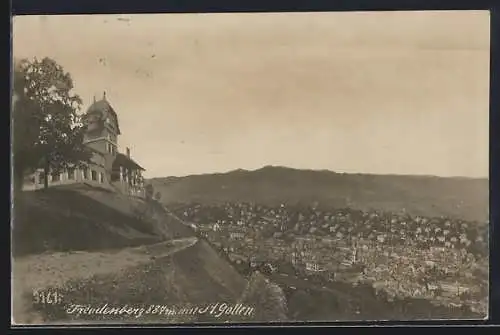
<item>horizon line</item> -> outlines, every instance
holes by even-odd
[[[236,172],[256,172],[268,168],[293,170],[297,171],[320,172],[326,172],[335,174],[356,175],[370,175],[383,177],[383,176],[406,177],[427,177],[447,179],[466,179],[489,180],[489,176],[449,176],[426,174],[409,174],[387,173],[358,172],[350,171],[336,171],[328,169],[292,168],[288,166],[268,164],[256,169],[247,169],[241,168],[233,169],[222,172],[193,173],[184,175],[171,175],[151,177],[145,179],[148,180],[170,178],[182,178],[199,176],[220,175]]]

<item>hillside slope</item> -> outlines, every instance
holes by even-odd
[[[53,188],[38,192],[24,192],[16,195],[13,227],[14,271],[15,306],[22,321],[51,323],[119,321],[125,322],[138,320],[119,316],[90,315],[86,317],[66,313],[70,304],[100,304],[137,306],[158,305],[180,308],[218,303],[236,303],[247,285],[247,280],[241,275],[204,240],[198,240],[191,228],[170,213],[158,203],[145,201],[82,185],[69,187]],[[162,315],[144,315],[139,321],[163,322],[214,321],[213,316],[201,315],[176,315],[169,319]],[[58,305],[41,305],[34,303],[32,290],[57,291],[65,297],[63,303]],[[221,322],[228,320],[222,316]]]
[[[162,203],[187,203],[196,202],[207,204],[226,202],[252,202],[273,205],[283,202],[292,203],[311,203],[315,202],[336,207],[349,207],[363,210],[374,209],[399,212],[404,208],[409,213],[417,215],[458,217],[463,219],[484,221],[488,220],[489,196],[488,179],[449,178],[426,176],[371,175],[365,174],[344,174],[327,171],[298,170],[289,168],[268,166],[254,171],[238,170],[222,174],[211,174],[180,177],[154,178],[150,180],[156,190],[162,192]]]
[[[255,313],[255,320],[268,322],[282,322],[288,320],[288,315],[287,304],[285,294],[282,289],[259,272],[255,271],[249,278],[247,287],[240,298],[240,302],[252,306],[259,306]]]
[[[73,185],[72,187],[50,188],[45,191],[23,192],[17,194],[14,200],[14,212],[12,229],[13,251],[14,256],[19,256],[50,251],[99,250],[135,246],[154,243],[173,238],[179,238],[193,236],[192,232],[188,231],[183,226],[166,216],[161,206],[153,202],[148,203],[138,198],[133,198],[84,185]]]

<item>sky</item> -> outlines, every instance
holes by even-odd
[[[358,173],[488,177],[489,79],[489,13],[485,11],[462,12],[379,12],[175,14],[37,16],[20,16],[13,19],[13,56],[17,58],[51,57],[72,74],[75,92],[84,100],[84,110],[105,91],[107,98],[117,113],[122,134],[118,139],[121,153],[130,146],[132,157],[146,168],[146,177],[178,176],[243,169],[254,170],[270,164],[302,169],[326,169],[339,172]]]

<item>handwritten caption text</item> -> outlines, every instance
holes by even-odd
[[[110,306],[106,304],[98,306],[79,304],[71,304],[66,307],[66,314],[78,315],[119,315],[139,318],[146,315],[161,315],[169,317],[180,315],[210,315],[216,318],[231,316],[240,316],[251,317],[254,313],[254,308],[240,304],[215,303],[197,306],[177,306],[159,305],[137,306],[130,305],[116,306]]]

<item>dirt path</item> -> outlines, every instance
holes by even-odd
[[[26,257],[14,258],[12,264],[12,315],[16,317],[14,324],[37,323],[44,320],[38,320],[38,316],[30,312],[32,303],[26,299],[25,295],[31,297],[32,291],[61,287],[70,280],[84,280],[99,275],[118,273],[129,268],[148,263],[157,258],[165,257],[194,245],[197,241],[196,236],[149,245],[106,252],[71,252],[35,255]]]

